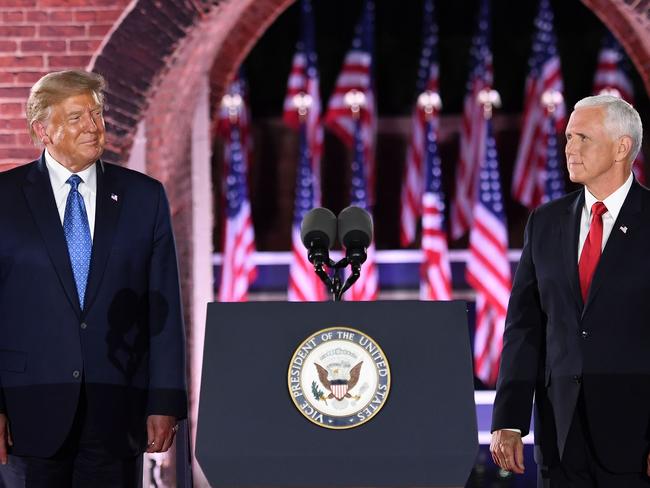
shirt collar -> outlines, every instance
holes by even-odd
[[[50,179],[54,188],[59,189],[67,185],[67,181],[73,173],[51,156],[47,150],[45,150],[45,159]],[[97,181],[96,164],[91,164],[89,167],[80,172],[76,173],[87,186],[91,192],[96,193]]]
[[[610,214],[614,221],[616,220],[633,182],[633,175],[632,172],[622,186],[602,201],[606,207],[609,214]],[[591,194],[589,190],[585,187],[585,209],[588,216],[591,216],[591,209],[593,204],[600,200]]]

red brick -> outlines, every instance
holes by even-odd
[[[13,83],[14,81],[14,77],[13,73],[9,72],[0,72],[0,83]]]
[[[16,83],[26,84],[30,84],[30,85],[34,83],[47,73],[43,71],[26,71],[17,73],[16,78]]]
[[[0,40],[0,52],[11,52],[16,51],[17,47],[17,43],[13,41],[10,41]]]
[[[0,132],[0,146],[14,146],[16,143],[16,138],[14,134],[1,134]]]
[[[112,27],[112,24],[100,24],[98,25],[90,25],[88,35],[90,37],[104,37]]]
[[[42,56],[0,56],[0,67],[9,67],[13,68],[28,67],[43,67],[43,60]]]
[[[74,12],[74,17],[75,21],[86,22],[95,22],[97,18],[96,11],[92,10],[79,10]]]
[[[56,68],[61,68],[76,67],[81,68],[86,67],[92,56],[70,55],[65,55],[63,56],[48,56],[49,67]]]
[[[25,99],[28,97],[30,88],[25,86],[26,87],[0,87],[0,99],[5,98],[14,98]]]
[[[24,110],[22,103],[0,103],[0,116],[5,117],[9,115],[13,116],[17,115],[19,116],[23,114]]]
[[[41,37],[54,37],[58,38],[63,37],[85,37],[85,27],[77,25],[40,25],[39,28],[39,33]]]
[[[116,0],[87,0],[85,3],[86,5],[91,4],[95,6],[104,7],[112,7],[121,6],[119,2],[114,1]],[[124,5],[125,5],[129,2],[121,2],[123,6]]]
[[[10,11],[6,12],[2,12],[2,20],[4,23],[17,22],[22,22],[24,18],[24,15],[22,11]]]
[[[101,40],[71,40],[70,43],[69,50],[73,52],[79,51],[86,52],[95,52],[101,44]]]
[[[21,161],[26,162],[38,156],[38,150],[35,148],[0,148],[0,159],[17,159]]]
[[[16,135],[17,145],[26,147],[33,146],[33,142],[29,134],[25,131],[26,132],[17,133]]]
[[[34,37],[36,30],[34,26],[3,25],[0,25],[0,38],[5,37]]]
[[[73,20],[73,12],[65,10],[63,11],[53,11],[48,14],[48,19],[53,22],[69,22]]]
[[[89,0],[40,0],[39,4],[42,7],[84,7],[90,4]]]
[[[0,130],[23,130],[28,131],[27,123],[25,118],[15,119],[6,119],[0,118]]]
[[[82,10],[74,12],[74,17],[76,21],[87,22],[115,22],[120,16],[123,10],[108,9],[106,10]]]
[[[66,47],[66,42],[63,40],[27,40],[21,42],[21,51],[26,52],[51,52],[49,51],[60,52],[65,51]]]
[[[102,21],[107,22],[114,22],[122,15],[122,10],[100,10],[96,12],[97,17],[97,21],[102,22]]]
[[[42,22],[47,21],[48,17],[46,12],[42,11],[38,10],[40,11],[28,11],[27,14],[27,21],[34,22]]]
[[[36,4],[36,0],[3,0],[2,3],[3,3],[3,7],[16,7],[35,6]]]

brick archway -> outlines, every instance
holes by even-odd
[[[233,72],[266,29],[294,0],[195,0],[188,2],[153,2],[149,0],[134,0],[126,9],[89,64],[89,68],[103,74],[108,82],[107,98],[109,109],[106,116],[108,129],[113,143],[108,149],[105,156],[108,160],[124,160],[128,155],[138,121],[147,111],[159,90],[175,83],[175,95],[169,106],[178,105],[193,106],[194,83],[213,63],[220,67],[212,71],[212,91],[221,92]],[[177,129],[183,125],[178,120],[172,125]]]
[[[594,12],[599,18],[614,34],[618,39],[635,65],[644,82],[646,90],[650,95],[650,2],[643,0],[581,0],[584,4]]]

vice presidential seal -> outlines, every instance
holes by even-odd
[[[389,365],[386,356],[378,344],[369,336],[358,330],[346,327],[333,327],[316,332],[300,344],[291,358],[288,374],[288,386],[291,397],[298,410],[310,421],[322,427],[334,429],[344,429],[356,427],[366,422],[376,415],[384,405],[389,394],[391,378]]]

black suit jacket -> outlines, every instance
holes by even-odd
[[[142,174],[98,161],[96,215],[92,254],[84,309],[80,308],[63,230],[55,202],[43,155],[39,160],[0,174],[0,412],[7,413],[14,441],[13,454],[46,457],[53,455],[62,444],[71,428],[83,382],[87,398],[88,412],[98,436],[117,457],[143,452],[146,442],[146,415],[163,414],[184,418],[186,414],[184,339],[176,256],[167,199],[160,183]]]
[[[650,443],[650,191],[634,181],[612,230],[596,270],[585,305],[580,292],[577,263],[580,214],[584,204],[584,190],[575,192],[533,211],[526,226],[524,247],[514,282],[506,322],[502,359],[494,407],[492,429],[519,428],[525,436],[529,429],[532,399],[535,393],[535,422],[536,454],[539,464],[550,465],[557,463],[562,453],[581,387],[584,397],[587,420],[597,456],[606,468],[614,472],[637,472],[644,469]]]

